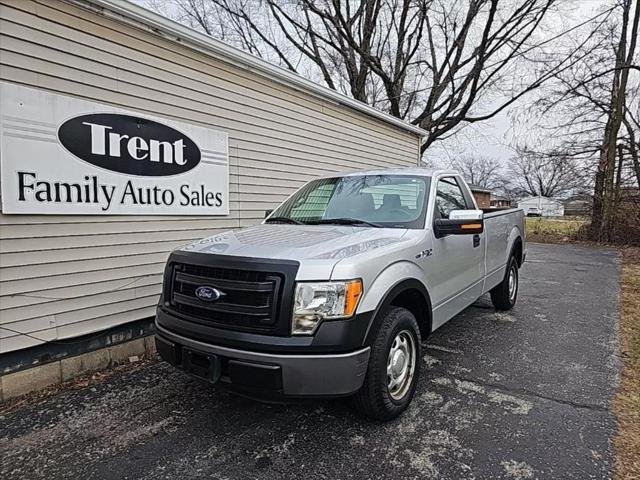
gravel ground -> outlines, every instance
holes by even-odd
[[[433,334],[424,349],[423,374],[412,406],[401,418],[386,424],[367,421],[354,414],[344,401],[314,402],[286,406],[257,404],[203,384],[160,362],[112,376],[107,382],[57,394],[23,406],[0,419],[0,479],[74,478],[93,479],[290,478],[447,478],[452,479],[609,478],[613,470],[612,440],[616,427],[610,405],[618,377],[618,259],[614,252],[576,247],[532,244],[521,274],[521,289],[517,307],[509,313],[495,313],[485,297]]]

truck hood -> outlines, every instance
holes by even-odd
[[[324,225],[261,224],[237,230],[232,230],[209,237],[178,248],[178,250],[222,255],[261,258],[295,260],[310,266],[313,264],[317,267],[323,265],[330,268],[329,273],[335,263],[342,259],[401,242],[407,231],[406,229]]]

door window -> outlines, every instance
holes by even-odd
[[[456,210],[462,210],[471,208],[467,204],[464,194],[456,178],[452,177],[445,177],[438,181],[436,194],[434,218],[441,218],[448,219],[451,211]]]

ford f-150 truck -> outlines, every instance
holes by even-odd
[[[163,291],[156,313],[157,348],[162,358],[197,377],[224,384],[242,394],[273,401],[304,397],[354,396],[354,403],[363,414],[386,421],[400,414],[411,402],[421,369],[421,344],[429,335],[488,291],[496,309],[507,310],[514,306],[518,292],[518,272],[526,256],[522,209],[480,210],[463,178],[455,171],[407,168],[350,173],[314,179],[299,189],[257,225],[212,236],[172,251],[165,268]]]

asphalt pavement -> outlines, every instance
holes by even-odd
[[[95,479],[246,479],[350,479],[413,478],[482,479],[601,479],[612,477],[613,459],[612,439],[616,428],[611,406],[620,368],[618,358],[618,262],[615,252],[600,249],[532,244],[522,274],[517,308],[506,314],[494,311],[485,297],[430,336],[423,354],[423,374],[412,405],[402,417],[389,423],[371,422],[356,415],[344,401],[316,402],[285,406],[261,404],[203,384],[160,362],[112,377],[109,382],[61,393],[25,406],[0,419],[0,479],[45,479],[72,478]]]

